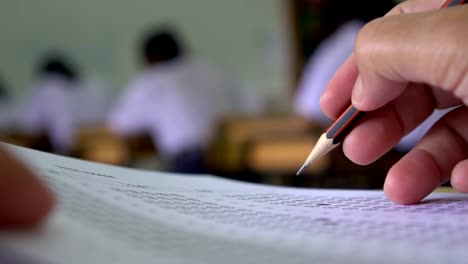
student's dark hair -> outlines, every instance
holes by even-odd
[[[43,75],[54,74],[60,76],[69,81],[73,82],[77,81],[78,77],[77,71],[65,56],[57,53],[52,53],[54,54],[49,54],[44,57],[41,61],[38,71],[38,75]]]
[[[183,48],[177,37],[175,32],[172,29],[166,28],[150,32],[144,37],[141,50],[142,50],[142,57],[149,63],[166,62],[181,57],[184,53]]]

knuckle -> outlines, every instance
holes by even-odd
[[[354,49],[356,58],[358,64],[364,62],[366,57],[367,59],[371,54],[373,50],[371,46],[378,37],[379,35],[379,30],[382,26],[382,17],[377,19],[373,20],[365,25],[359,32],[356,38],[355,45]]]

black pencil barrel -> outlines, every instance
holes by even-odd
[[[360,111],[355,108],[351,104],[347,109],[329,128],[326,133],[326,137],[330,139],[333,138],[333,144],[340,143],[347,135],[356,125],[363,116],[365,112]]]

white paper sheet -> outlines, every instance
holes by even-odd
[[[47,182],[59,197],[59,206],[43,229],[33,232],[0,232],[0,261],[14,259],[28,263],[270,263],[465,263],[468,259],[468,223],[468,196],[459,194],[433,194],[420,204],[409,206],[396,205],[386,199],[383,193],[378,191],[343,191],[273,187],[232,181],[210,176],[190,176],[132,170],[66,158],[10,146],[6,146],[24,160]]]

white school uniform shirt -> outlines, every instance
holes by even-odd
[[[235,111],[234,99],[231,95],[236,88],[232,86],[233,82],[227,76],[208,65],[190,58],[184,58],[153,66],[147,69],[133,80],[126,89],[110,115],[108,124],[112,130],[120,134],[127,135],[138,134],[144,132],[149,132],[161,153],[167,157],[173,156],[188,148],[206,146],[210,141],[217,122],[224,115]]]
[[[357,35],[364,24],[358,20],[352,20],[345,23],[341,26],[330,36],[321,42],[309,60],[302,75],[294,101],[294,111],[298,114],[310,120],[316,124],[326,127],[331,124],[332,120],[323,113],[320,106],[320,98],[328,83],[334,74],[350,55],[354,50],[354,45]],[[412,148],[421,139],[431,126],[449,110],[436,110],[428,119],[409,134],[403,138],[396,147],[397,150],[406,151]]]
[[[56,153],[69,154],[74,147],[76,131],[81,127],[100,125],[105,125],[111,102],[112,97],[109,87],[103,82],[95,78],[81,79],[73,83],[66,80],[59,76],[54,75],[50,75],[42,78],[34,84],[31,90],[31,95],[23,102],[22,112],[19,119],[20,126],[26,133],[35,134],[42,132],[46,132]]]
[[[25,101],[20,118],[20,125],[23,131],[30,134],[35,134],[44,132],[48,135],[55,152],[66,154],[72,150],[74,142],[75,120],[73,116],[75,107],[73,99],[77,89],[72,83],[57,75],[49,75],[43,77],[34,84],[31,90],[31,95]]]

